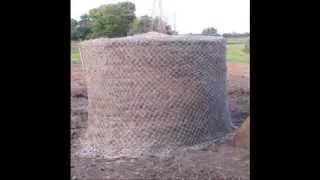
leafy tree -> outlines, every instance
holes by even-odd
[[[131,35],[135,34],[146,33],[153,30],[152,25],[152,18],[150,16],[144,15],[146,16],[142,16],[138,19],[135,19],[132,25],[132,27],[129,33]]]
[[[71,19],[71,39],[74,40],[84,39],[88,39],[88,36],[89,38],[92,32],[91,29],[90,21],[88,17],[89,16],[84,15],[79,18],[82,20],[78,21],[74,19]]]
[[[88,14],[84,14],[80,16],[80,19],[79,24],[82,26],[90,27],[91,23],[90,16]]]
[[[135,4],[131,2],[120,2],[122,3],[118,3],[117,5],[124,9],[127,9],[129,11],[135,12],[136,10]]]
[[[76,34],[75,32],[77,39],[88,39],[90,36],[92,32],[90,28],[88,27],[83,26],[79,26],[76,30]]]
[[[97,37],[101,37],[105,36],[110,37],[119,37],[126,36],[131,28],[131,26],[136,17],[135,16],[135,6],[133,3],[129,2],[122,2],[122,3],[103,5],[97,8],[92,9],[89,11],[89,15],[92,23],[92,36],[96,38]]]
[[[203,29],[202,33],[200,34],[210,36],[216,36],[220,34],[217,33],[217,29],[213,27],[211,27]]]
[[[77,20],[76,20],[72,18],[71,19],[71,29],[75,29],[78,23]]]
[[[91,9],[88,14],[84,14],[80,16],[79,22],[74,19],[71,20],[71,38],[76,40],[81,39],[95,38],[102,37],[120,37],[152,31],[160,32],[168,34],[177,34],[168,23],[157,17],[153,18],[149,16],[142,16],[138,19],[136,18],[135,13],[136,8],[134,3],[130,2],[120,2],[122,3],[102,5],[97,8]]]
[[[71,38],[72,40],[76,40],[77,39],[76,35],[77,27],[78,23],[77,20],[76,20],[72,18],[71,19]]]
[[[131,29],[129,34],[131,35],[135,34],[146,33],[152,31],[159,32],[171,35],[173,34],[177,34],[177,32],[173,31],[170,25],[169,25],[164,21],[158,17],[153,18],[149,16],[145,15],[143,16],[142,16],[138,19],[136,19],[133,23],[132,29]]]

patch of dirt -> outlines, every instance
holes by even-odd
[[[233,147],[232,136],[227,140],[205,149],[201,150],[179,150],[172,155],[167,157],[150,157],[142,159],[135,159],[123,158],[110,160],[106,159],[92,158],[83,158],[76,156],[74,152],[79,148],[79,137],[84,131],[87,126],[87,106],[88,102],[84,74],[80,66],[72,68],[71,76],[72,80],[71,87],[71,136],[72,140],[71,145],[71,169],[72,179],[79,179],[83,180],[88,179],[159,179],[213,179],[217,180],[228,179],[249,179],[250,155],[249,150]],[[250,96],[249,73],[249,66],[245,64],[239,64],[233,63],[228,65],[228,83],[229,105],[232,120],[235,126],[239,127],[244,120],[249,116],[250,111]]]
[[[79,90],[85,90],[86,86],[86,81],[84,73],[84,71],[80,65],[74,65],[72,66],[71,75],[71,87],[72,91]]]
[[[223,179],[249,179],[249,166],[250,168],[249,152],[243,149],[237,149],[227,145],[222,145],[217,148],[203,151],[201,150],[194,152],[185,152],[187,151],[178,152],[174,155],[166,157],[149,157],[145,159],[134,159],[124,158],[115,160],[99,159],[90,159],[80,158],[72,159],[73,169],[73,175],[75,179],[84,179],[88,178],[93,179],[123,179],[127,178],[134,179],[216,179],[214,180]]]
[[[250,110],[250,68],[248,64],[233,63],[229,63],[231,64],[228,64],[228,97],[229,108],[234,125],[239,126],[240,126],[243,121],[249,116]]]

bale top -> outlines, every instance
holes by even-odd
[[[170,35],[154,32],[148,32],[148,33],[133,35],[135,36],[131,36],[116,38],[102,38],[84,41],[80,44],[83,46],[102,45],[115,45],[119,43],[121,44],[126,43],[131,43],[136,44],[152,42],[157,41],[161,42],[162,41],[178,41],[184,42],[188,41],[197,42],[204,42],[221,41],[225,41],[224,37],[214,36],[204,36],[202,35],[198,36],[178,35]]]

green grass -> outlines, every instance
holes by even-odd
[[[74,64],[79,64],[81,63],[79,49],[79,43],[74,41],[72,41],[71,44],[71,63]]]
[[[246,43],[250,39],[245,37],[241,37],[239,38],[227,38],[227,61],[230,62],[244,63],[248,64],[249,63],[250,55],[246,53],[243,51]]]
[[[248,40],[248,38],[246,37],[240,37],[238,38],[227,38],[227,43],[230,44],[242,44],[247,42]]]
[[[250,55],[246,53],[243,50],[245,45],[244,43],[241,43],[237,44],[227,44],[227,61],[230,62],[244,63],[249,64],[249,58]]]
[[[248,38],[229,38],[231,39],[227,39],[227,61],[230,62],[243,63],[248,64],[249,62],[250,55],[245,53],[243,50],[245,45],[246,41],[248,41]],[[81,63],[79,51],[79,46],[78,42],[72,41],[71,44],[71,60],[72,64],[79,64]]]

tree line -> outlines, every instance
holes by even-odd
[[[84,40],[93,38],[106,37],[111,38],[116,37],[120,37],[137,34],[144,33],[151,31],[159,32],[171,35],[177,34],[167,22],[158,17],[151,17],[147,15],[137,17],[135,13],[136,7],[134,3],[130,2],[121,2],[114,4],[108,4],[102,5],[96,8],[90,9],[88,13],[81,15],[79,21],[71,17],[71,40]],[[204,28],[201,35],[216,36],[221,36],[218,32],[216,28],[212,27]],[[248,37],[251,35],[248,33],[226,33],[222,34],[225,38],[240,37]],[[201,34],[193,34],[189,33],[192,35],[199,35]]]
[[[240,37],[238,38],[243,37],[250,37],[250,33],[248,32],[242,33],[238,33],[235,32],[231,33],[226,33],[222,34],[223,37],[228,38],[235,38]]]
[[[97,8],[91,9],[88,14],[83,14],[78,22],[76,19],[71,18],[71,40],[82,40],[94,38],[105,37],[112,38],[117,37],[121,37],[153,31],[159,32],[172,35],[173,34],[177,34],[168,23],[158,17],[153,18],[147,15],[139,17],[135,16],[136,7],[134,3],[130,2],[119,2],[121,3],[101,5]]]
[[[213,27],[210,27],[203,29],[201,33],[202,34],[198,34],[188,33],[191,35],[198,35],[215,36],[222,36],[226,38],[230,38],[243,37],[250,37],[250,33],[249,32],[241,33],[237,33],[235,32],[231,33],[227,33],[219,34],[217,29]]]

